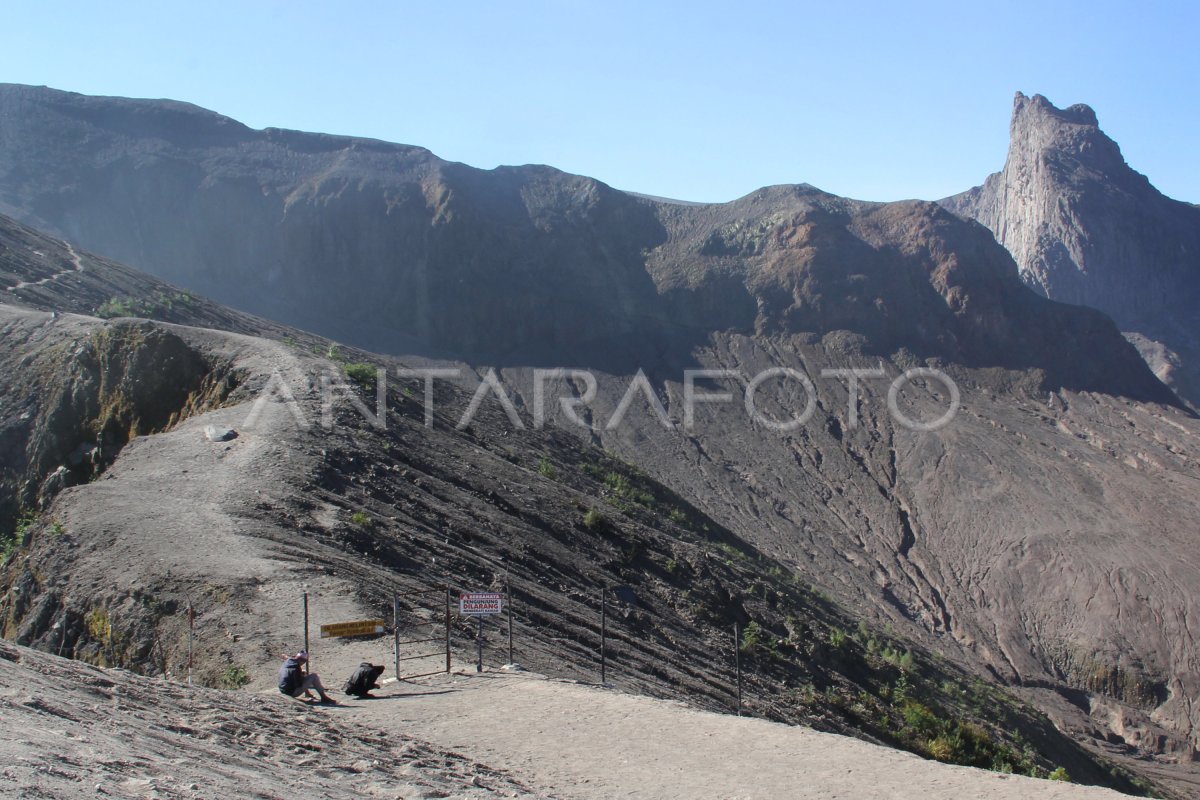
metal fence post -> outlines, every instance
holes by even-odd
[[[483,643],[483,615],[477,616],[477,662],[476,669],[477,673],[482,673]]]
[[[606,684],[606,605],[607,587],[602,587],[601,594],[601,634],[600,651],[601,673],[601,685]]]
[[[310,673],[311,654],[309,650],[309,597],[307,592],[303,592],[304,623],[304,650],[308,657],[305,662],[305,674]]]
[[[447,585],[445,599],[445,626],[446,670],[447,675],[451,672],[451,589]]]
[[[188,685],[193,686],[194,642],[194,621],[195,619],[194,608],[189,597],[187,613],[188,613],[188,663],[187,667],[188,671]]]
[[[393,599],[393,616],[395,673],[398,680],[401,676],[400,669],[400,649],[399,614],[399,607],[400,599],[398,594],[394,592]]]
[[[511,588],[506,576],[505,590],[507,611],[508,639],[508,663],[510,666],[515,664],[513,650],[513,613],[511,597]]]
[[[741,647],[740,626],[735,621],[734,626],[734,644],[736,675],[737,701],[737,715],[742,716],[742,675],[740,659]]]

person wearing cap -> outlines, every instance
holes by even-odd
[[[306,651],[301,651],[290,657],[285,655],[285,661],[280,670],[278,685],[280,692],[295,698],[312,698],[311,691],[316,691],[322,703],[336,704],[336,700],[329,696],[316,673],[304,673],[304,666],[308,660],[308,655]]]

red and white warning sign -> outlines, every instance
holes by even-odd
[[[461,615],[468,616],[481,616],[501,614],[503,603],[502,594],[498,593],[462,593],[459,599],[459,610]]]

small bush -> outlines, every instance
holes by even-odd
[[[372,363],[348,363],[343,365],[343,370],[347,377],[361,386],[368,388],[375,388],[377,380],[377,368]]]
[[[90,611],[85,618],[88,634],[95,641],[107,647],[112,642],[112,627],[111,620],[106,610],[99,607]]]
[[[837,627],[832,627],[829,632],[830,636],[830,644],[835,648],[840,649],[846,644],[848,637],[845,631]]]
[[[944,735],[940,735],[929,742],[928,747],[929,755],[936,760],[943,762],[951,762],[954,758],[956,749],[955,744],[951,738]]]
[[[366,528],[370,528],[373,524],[369,515],[362,511],[355,511],[350,518],[351,523],[359,527]]]
[[[740,649],[744,652],[749,652],[755,649],[763,641],[763,632],[761,627],[756,621],[752,621],[743,629],[741,638]]]
[[[538,468],[539,474],[547,478],[552,480],[557,477],[557,471],[551,462],[547,458],[543,458],[539,461]]]
[[[1059,766],[1049,773],[1048,778],[1049,780],[1056,781],[1071,782],[1072,780],[1065,768]]]
[[[39,511],[25,511],[18,520],[13,532],[5,534],[0,534],[0,562],[5,561],[16,549],[22,545],[27,534],[39,521],[41,517]]]
[[[232,690],[240,689],[250,682],[250,676],[246,668],[240,665],[229,665],[223,672],[218,681],[220,688]]]
[[[124,296],[114,296],[95,309],[96,316],[107,319],[122,317],[138,317],[152,319],[172,310],[177,306],[184,308],[194,305],[196,297],[186,292],[178,292],[172,293],[157,292],[150,298],[139,298]]]
[[[905,701],[902,707],[902,715],[907,725],[922,735],[931,736],[937,734],[941,726],[938,718],[929,708],[916,701],[910,699]]]
[[[627,477],[617,472],[609,472],[605,477],[604,483],[615,492],[620,495],[626,495],[632,490],[632,486]]]
[[[586,529],[591,530],[596,530],[602,527],[606,521],[604,517],[596,508],[591,508],[583,515],[583,524]]]

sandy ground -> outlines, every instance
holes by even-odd
[[[611,689],[548,680],[532,673],[458,672],[412,683],[388,682],[373,700],[348,699],[337,707],[308,706],[270,691],[221,692],[84,665],[0,642],[0,796],[27,798],[418,798],[547,797],[586,800],[614,798],[839,798],[859,800],[931,800],[1123,797],[1115,792],[947,766],[844,737],[757,720],[697,711],[676,703],[623,694]],[[331,678],[350,649],[325,661]]]
[[[795,798],[863,800],[931,800],[1125,797],[1117,792],[944,765],[849,738],[770,722],[694,710],[677,703],[629,695],[608,689],[546,680],[533,674],[463,673],[421,682],[425,685],[388,684],[380,694],[398,699],[359,702],[363,721],[399,729],[465,755],[513,771],[539,789],[566,798],[723,798]]]
[[[0,643],[0,796],[7,798],[201,798],[217,800],[232,798],[478,798],[537,796],[507,775],[389,729],[375,728],[352,709],[311,707],[280,695],[193,689],[178,683],[140,678],[118,670],[103,670]]]

